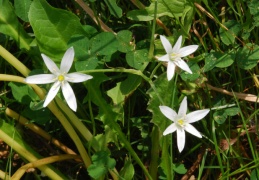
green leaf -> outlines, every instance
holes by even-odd
[[[96,37],[91,38],[90,43],[90,50],[91,55],[97,55],[95,56],[104,55],[110,55],[117,51],[118,49],[119,44],[117,40],[115,35],[113,33],[109,32],[102,32],[95,36]]]
[[[181,17],[185,7],[185,1],[181,0],[173,0],[175,1],[169,0],[162,0],[158,2],[157,3],[157,12],[156,17],[158,18],[166,15],[167,16],[174,18]],[[143,10],[134,10],[127,13],[127,17],[132,20],[141,21],[149,21],[154,19],[155,6],[155,2],[152,2],[149,7],[147,7]]]
[[[122,16],[122,9],[116,4],[116,0],[104,0],[104,1],[108,7],[111,14],[117,18],[123,17]]]
[[[253,169],[250,176],[250,180],[259,180],[259,170],[257,169]]]
[[[235,58],[235,54],[232,52],[225,53],[217,52],[210,52],[208,55],[207,53],[205,57],[205,61],[204,72],[205,72],[209,71],[216,67],[223,68],[228,67],[233,64]]]
[[[184,165],[185,164],[174,164],[173,166],[173,170],[177,173],[180,174],[184,174],[188,171],[187,170]]]
[[[233,107],[225,109],[225,113],[229,116],[233,116],[237,115],[240,111],[241,110],[237,107]]]
[[[187,66],[189,66],[193,73],[191,74],[185,71],[181,71],[180,75],[183,81],[195,81],[200,75],[200,69],[197,63],[195,62],[190,61],[186,63],[189,65]]]
[[[254,25],[258,27],[259,25],[259,11],[258,9],[259,5],[259,1],[257,0],[252,0],[249,2],[248,0],[248,5],[250,12],[253,16],[254,21]]]
[[[246,44],[243,48],[239,48],[237,52],[236,59],[238,67],[239,67],[246,70],[250,69],[256,66],[258,62],[259,52],[259,47],[258,45],[254,45],[250,43]]]
[[[11,82],[7,85],[12,88],[12,93],[15,99],[19,102],[23,104],[30,104],[31,100],[36,100],[38,96],[35,93],[30,86],[24,84]]]
[[[48,122],[51,116],[51,115],[50,111],[46,108],[43,108],[39,110],[35,111],[30,109],[31,108],[26,108],[22,113],[24,116],[32,121],[37,123],[38,124],[43,125]]]
[[[120,176],[124,178],[126,180],[128,180],[133,179],[135,173],[134,168],[134,166],[132,164],[130,159],[128,157],[125,161],[124,165],[120,172],[119,171]]]
[[[23,48],[27,50],[31,49],[30,48],[30,43],[32,40],[29,36],[24,30],[22,25],[19,22],[15,14],[14,9],[10,2],[7,0],[0,0],[0,8],[1,6],[0,15],[0,32],[13,38],[21,49]]]
[[[134,47],[134,44],[131,42],[132,38],[132,32],[131,32],[127,30],[121,30],[123,31],[119,31],[117,34],[117,39],[119,43],[118,50],[121,52],[128,53],[126,52],[133,51]]]
[[[107,151],[99,151],[94,154],[91,159],[92,159],[93,164],[90,165],[87,170],[89,173],[89,174],[91,177],[96,179],[99,178],[107,173],[107,172],[115,167],[116,161],[112,158],[109,157],[109,152]]]
[[[236,37],[241,30],[241,26],[238,22],[234,20],[231,20],[224,23],[224,25],[230,30],[226,30],[221,27],[220,26],[219,34],[220,32],[220,37],[223,43],[227,45],[234,44],[235,40],[235,35]]]
[[[139,50],[131,51],[126,54],[126,60],[129,66],[130,66],[136,69],[141,70],[144,68],[142,67],[146,67],[146,63],[148,63],[148,50],[146,49],[141,49]]]
[[[41,52],[45,54],[51,58],[57,59],[59,63],[64,53],[67,49],[67,43],[71,37],[76,34],[85,34],[85,33],[81,25],[78,17],[72,13],[68,11],[51,7],[45,0],[34,0],[31,5],[29,12],[29,20],[33,29],[39,47]]]
[[[214,120],[219,124],[222,124],[226,121],[227,117],[227,113],[226,115],[225,110],[219,110],[215,112],[214,111],[213,116]]]
[[[27,22],[29,22],[28,14],[32,0],[14,0],[14,4],[15,10],[16,15],[24,21]]]

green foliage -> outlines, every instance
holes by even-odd
[[[33,31],[37,41],[37,45],[39,46],[41,52],[54,59],[60,61],[64,53],[67,49],[67,43],[70,39],[72,35],[80,34],[84,34],[84,31],[80,22],[78,18],[72,13],[64,10],[51,7],[45,0],[36,0],[31,3],[29,14],[29,20],[33,29]]]
[[[38,96],[35,93],[32,89],[32,88],[28,86],[23,84],[10,82],[9,85],[12,90],[13,97],[19,102],[23,104],[31,104],[29,103],[33,100],[36,100]]]
[[[87,170],[88,170],[90,176],[93,178],[97,179],[106,174],[108,170],[112,170],[115,167],[116,163],[114,159],[109,157],[109,153],[106,151],[98,151],[100,152],[96,152],[92,157],[92,160],[93,164],[91,164]]]
[[[13,119],[23,116],[46,131],[84,158],[82,150],[90,154],[91,160],[88,168],[79,161],[52,164],[63,172],[58,174],[61,178],[54,178],[53,174],[44,173],[51,179],[67,179],[66,175],[73,179],[180,179],[193,164],[202,167],[192,172],[202,179],[233,179],[241,177],[253,179],[257,179],[258,173],[255,169],[259,157],[257,145],[258,138],[256,130],[258,109],[257,103],[243,100],[258,95],[258,75],[259,39],[258,35],[259,19],[258,0],[245,1],[221,0],[213,2],[208,0],[196,1],[178,0],[142,1],[94,0],[84,1],[85,9],[79,1],[13,0],[0,0],[0,111],[0,139],[5,142],[17,143],[34,154],[38,151],[47,157],[59,148],[51,145],[48,140],[44,143],[35,141],[35,136],[23,138],[20,134],[33,133],[26,128],[19,128],[19,133],[13,125]],[[65,51],[73,46],[76,54],[70,71],[90,74],[94,78],[84,83],[71,84],[77,100],[78,108],[76,113],[68,110],[61,92],[48,108],[43,108],[43,102],[29,85],[14,82],[21,82],[21,72],[27,67],[32,70],[29,75],[42,74],[47,70],[40,53],[46,54],[59,65]],[[181,101],[186,94],[188,98],[188,111],[210,108],[209,116],[194,125],[204,135],[201,140],[186,133],[187,142],[184,151],[180,153],[177,149],[176,133],[165,136],[161,134],[172,122],[161,113],[159,106],[166,105],[177,111]],[[158,35],[165,35],[173,45],[181,34],[185,37],[182,47],[195,44],[199,45],[198,51],[188,57],[181,57],[187,64],[193,73],[188,73],[176,66],[174,79],[168,81],[166,76],[167,62],[158,62],[158,58],[166,53]],[[4,171],[10,168],[13,163],[1,159],[0,170]],[[23,163],[30,162],[30,155],[26,155],[12,144],[12,148],[23,156]],[[223,140],[231,142],[228,146],[229,151],[220,150]],[[17,112],[15,116],[5,113],[11,109]],[[103,24],[113,30],[103,30]],[[196,164],[197,158],[202,160],[202,164]],[[234,96],[230,96],[230,92],[238,92]],[[6,53],[5,49],[19,60]],[[40,177],[35,171],[33,176]],[[42,90],[48,92],[49,88]],[[30,144],[24,141],[28,139]],[[45,143],[49,143],[46,149]]]
[[[122,9],[116,4],[116,0],[104,0],[104,1],[108,7],[111,14],[116,17],[119,18],[122,16]]]
[[[216,52],[213,51],[209,53],[205,56],[205,65],[203,71],[206,72],[211,70],[216,67],[221,68],[225,68],[231,66],[233,64],[236,54],[234,52],[230,52],[226,53]]]
[[[29,45],[31,41],[31,39],[27,33],[25,31],[22,26],[19,22],[15,14],[14,8],[8,0],[0,0],[0,5],[1,9],[0,14],[0,32],[11,37],[15,40],[19,47],[19,48],[28,50],[30,49]]]
[[[27,22],[29,22],[28,14],[32,0],[15,0],[14,2],[14,6],[16,15],[24,21]]]
[[[162,0],[157,2],[157,12],[156,17],[158,18],[164,16],[175,17],[179,17],[181,16],[183,11],[184,11],[185,5],[186,2],[181,0],[176,0],[172,1],[168,0]],[[155,9],[155,5],[156,1],[154,1],[149,6],[142,10],[135,10],[128,12],[127,17],[132,20],[141,21],[148,21],[153,20],[154,16]]]

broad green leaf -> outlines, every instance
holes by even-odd
[[[173,0],[175,1],[169,0],[162,0],[158,2],[157,3],[157,12],[156,16],[157,18],[167,15],[165,16],[174,17],[178,17],[182,16],[182,12],[184,11],[185,5],[185,0]],[[154,19],[155,6],[155,2],[152,2],[149,7],[147,7],[143,10],[134,10],[127,13],[127,17],[132,20],[141,21],[149,21]]]
[[[205,59],[205,63],[204,70],[202,71],[206,72],[211,70],[216,67],[223,68],[228,67],[233,64],[235,58],[235,54],[232,52],[225,53],[215,52],[211,52],[208,54],[206,54]]]
[[[130,66],[136,69],[141,70],[142,70],[142,68],[146,66],[146,64],[148,61],[148,50],[146,49],[141,49],[139,50],[131,51],[126,54],[126,60],[129,66]]]
[[[113,33],[109,32],[104,32],[97,34],[95,37],[91,38],[90,43],[90,50],[91,55],[97,55],[95,56],[104,55],[110,55],[117,51],[118,49],[119,44],[117,40],[115,35]]]
[[[109,152],[105,151],[98,151],[100,152],[96,152],[91,158],[93,163],[87,168],[87,172],[88,171],[90,176],[93,178],[97,179],[104,175],[109,171],[107,170],[111,170],[115,167],[116,161],[114,159],[109,157]]]
[[[111,14],[117,18],[123,17],[122,16],[122,9],[116,4],[116,0],[104,0],[104,1],[108,7]]]
[[[76,34],[85,34],[85,33],[81,25],[78,17],[72,13],[68,11],[51,7],[45,0],[34,0],[31,5],[29,12],[29,20],[33,29],[37,42],[41,52],[45,54],[51,58],[56,59],[59,63],[64,53],[67,49],[67,43],[71,37]]]
[[[8,0],[0,0],[0,8],[1,6],[0,15],[0,32],[13,38],[21,49],[23,48],[27,50],[31,49],[30,48],[30,46],[29,46],[32,40],[29,36],[24,30],[22,25],[19,22],[15,14],[14,8]]]
[[[31,100],[36,100],[38,96],[35,93],[30,86],[24,84],[11,82],[8,84],[11,88],[12,89],[12,93],[15,99],[19,102],[23,104],[30,104]]]
[[[134,179],[133,178],[135,173],[134,168],[134,166],[132,164],[130,159],[128,158],[127,158],[124,163],[123,167],[119,173],[121,177],[122,177],[126,180]]]
[[[220,32],[220,37],[223,43],[227,45],[234,44],[235,40],[235,35],[236,37],[241,30],[241,26],[238,22],[234,20],[231,20],[224,23],[224,25],[230,30],[226,30],[221,27],[220,26],[219,34]]]
[[[68,45],[69,47],[73,46],[75,51],[75,67],[76,71],[82,71],[95,69],[97,66],[99,61],[98,57],[94,55],[90,55],[89,50],[90,42],[88,38],[82,35],[75,35],[69,40]]]
[[[68,43],[68,46],[71,47],[73,46],[74,47],[75,55],[75,60],[80,61],[87,60],[88,57],[89,59],[89,39],[86,37],[82,35],[76,35],[72,36]]]
[[[259,47],[258,45],[254,45],[250,43],[246,44],[243,48],[239,48],[236,55],[237,58],[236,59],[238,67],[239,67],[246,70],[250,69],[256,66],[258,62],[259,52]]]
[[[119,43],[118,49],[121,53],[122,52],[126,53],[133,50],[134,48],[134,44],[131,42],[132,38],[132,32],[131,32],[127,30],[121,30],[123,31],[119,31],[117,34],[117,39]]]
[[[15,10],[16,15],[24,21],[27,22],[29,22],[28,15],[28,11],[29,13],[30,6],[32,2],[32,0],[14,0],[14,4]]]

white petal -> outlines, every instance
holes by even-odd
[[[168,54],[172,53],[172,48],[171,44],[167,39],[165,36],[160,35],[160,39],[164,48],[167,53]]]
[[[185,142],[185,131],[182,129],[183,130],[177,129],[177,144],[179,152],[182,152],[183,148],[184,150]]]
[[[159,106],[160,110],[166,117],[172,121],[174,121],[174,120],[177,115],[177,113],[172,109],[167,106]]]
[[[173,77],[175,72],[175,64],[173,62],[169,61],[168,63],[167,70],[167,78],[169,82]]]
[[[76,100],[75,95],[72,88],[71,87],[68,82],[64,81],[61,87],[62,88],[62,92],[64,96],[66,101],[67,101],[68,106],[74,111],[76,111],[77,107],[77,103]]]
[[[196,51],[198,49],[198,45],[190,45],[185,47],[184,47],[180,49],[178,53],[179,53],[181,57],[184,57],[189,55]]]
[[[168,62],[170,61],[170,58],[168,54],[165,55],[158,58],[159,61]]]
[[[42,57],[47,67],[51,73],[57,75],[58,72],[59,74],[59,68],[57,66],[50,58],[43,54],[41,54]]]
[[[178,111],[178,116],[185,116],[187,112],[187,97],[185,96],[180,105],[180,107]]]
[[[178,53],[178,52],[180,49],[182,41],[182,36],[180,36],[174,46],[172,52],[177,53]]]
[[[200,120],[206,116],[209,112],[211,110],[207,109],[203,109],[205,110],[198,110],[190,113],[186,115],[186,119],[187,123],[192,123]]]
[[[185,130],[191,134],[200,138],[202,138],[202,136],[199,131],[195,130],[197,129],[195,128],[190,124],[186,124],[185,126]]]
[[[67,73],[71,67],[73,62],[74,56],[74,51],[73,47],[70,47],[65,53],[63,57],[61,62],[60,69],[61,73]]]
[[[48,93],[43,105],[43,107],[46,107],[54,98],[58,92],[60,88],[60,83],[61,85],[60,81],[56,81],[51,88]]]
[[[93,78],[92,76],[80,73],[74,72],[76,73],[72,73],[68,74],[65,76],[66,80],[67,81],[75,83],[82,82]]]
[[[55,82],[56,76],[52,74],[40,74],[38,75],[33,75],[25,78],[25,82],[31,84],[46,84]]]
[[[168,134],[172,133],[177,130],[177,128],[174,122],[173,124],[169,125],[165,130],[163,133],[164,136]]]
[[[192,74],[192,72],[189,67],[184,60],[180,59],[179,58],[176,62],[175,60],[175,64],[182,69],[187,72],[191,74]]]

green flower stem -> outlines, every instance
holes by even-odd
[[[75,131],[72,126],[67,119],[55,104],[53,101],[48,105],[48,107],[52,112],[59,120],[77,147],[78,150],[83,160],[86,167],[90,166],[91,162],[90,158],[87,153],[80,139]],[[9,81],[22,83],[26,84],[24,80],[24,78],[17,76],[2,74],[0,74],[0,81]],[[42,100],[45,96],[45,94],[41,88],[36,85],[30,85]]]
[[[156,25],[156,21],[157,7],[157,0],[155,1],[154,16],[152,27],[152,31],[150,41],[150,46],[149,51],[148,58],[150,61],[153,57],[154,51],[154,37]]]
[[[29,76],[28,75],[30,71],[27,67],[23,64],[15,57],[2,46],[0,44],[0,56],[1,56],[15,68],[23,75],[25,76]]]

